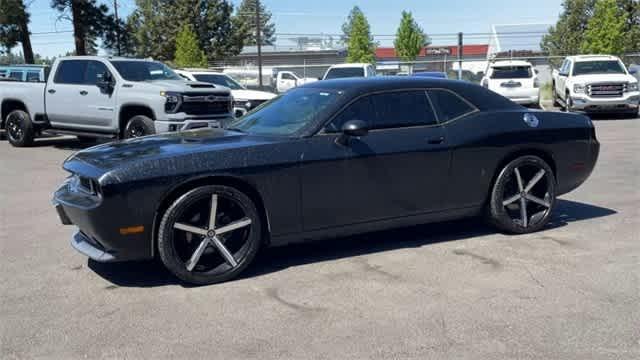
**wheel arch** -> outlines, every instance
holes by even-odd
[[[4,99],[0,107],[0,128],[4,128],[4,124],[5,120],[9,113],[15,110],[22,110],[29,114],[28,108],[24,102],[20,100],[11,98],[6,98],[8,99]]]
[[[132,103],[121,105],[118,114],[118,126],[119,134],[122,135],[127,123],[133,116],[142,115],[146,116],[153,120],[156,119],[154,111],[147,105]]]
[[[254,202],[262,221],[262,228],[263,238],[266,245],[270,244],[270,226],[268,214],[261,195],[254,185],[243,179],[229,175],[210,175],[189,179],[175,186],[169,191],[165,195],[156,208],[154,214],[153,227],[151,239],[152,245],[152,254],[155,254],[157,246],[157,240],[156,238],[160,221],[167,208],[179,197],[187,192],[200,186],[213,185],[222,185],[232,187],[242,192],[246,195]]]

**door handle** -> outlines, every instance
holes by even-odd
[[[85,90],[83,90],[79,92],[80,94],[80,95],[84,96],[88,94],[89,93]]]
[[[57,91],[54,89],[50,89],[49,88],[48,93],[53,94]]]
[[[444,136],[439,136],[441,137],[433,138],[429,139],[428,142],[430,144],[441,144],[443,143],[445,139]]]

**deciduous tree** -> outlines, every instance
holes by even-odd
[[[193,29],[192,25],[185,23],[176,38],[176,49],[174,61],[175,65],[179,67],[207,67],[207,58],[204,52],[201,48],[196,34]]]
[[[599,0],[596,3],[592,17],[588,20],[587,27],[582,42],[581,49],[583,53],[609,54],[622,55],[625,50],[625,30],[627,18],[626,14],[617,5],[616,0]]]
[[[430,39],[424,32],[414,19],[411,13],[403,10],[401,21],[397,31],[394,43],[396,53],[403,61],[414,61],[422,49],[430,43]]]
[[[375,50],[376,46],[372,37],[369,24],[365,16],[362,12],[355,12],[350,22],[350,31],[348,36],[347,57],[347,61],[352,63],[354,62],[371,63],[375,63]]]

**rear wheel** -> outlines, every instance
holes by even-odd
[[[487,216],[490,222],[499,229],[506,232],[520,234],[535,232],[542,228],[548,221],[555,204],[555,177],[549,165],[539,157],[533,156],[522,156],[508,163],[501,171],[496,180],[492,190]]]
[[[261,221],[254,203],[243,193],[231,187],[218,185],[198,187],[186,193],[176,200],[166,211],[159,226],[158,241],[159,255],[165,266],[179,278],[187,282],[197,284],[211,284],[225,281],[235,278],[251,263],[260,247],[262,234]]]
[[[569,93],[567,93],[565,97],[565,103],[564,110],[567,112],[572,112],[573,110],[573,101]]]
[[[132,138],[155,134],[155,126],[152,119],[146,116],[142,115],[138,115],[133,117],[128,121],[123,133],[123,138]]]
[[[5,127],[8,140],[14,147],[27,147],[32,145],[35,137],[35,129],[28,113],[22,110],[14,110],[8,114],[5,123]]]

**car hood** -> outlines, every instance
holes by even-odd
[[[202,159],[200,154],[207,153],[208,158],[215,158],[220,166],[227,166],[232,167],[243,166],[246,156],[250,149],[261,145],[284,141],[288,138],[251,135],[222,129],[199,129],[187,131],[148,136],[117,142],[98,145],[75,153],[65,161],[64,168],[72,172],[80,172],[86,175],[98,178],[107,173],[127,169],[141,169],[147,167],[171,167],[180,162],[186,162],[196,158]],[[90,165],[91,170],[86,172],[81,163]]]
[[[580,75],[572,77],[573,83],[589,83],[587,84],[596,83],[605,83],[628,82],[633,82],[637,80],[633,76],[625,74],[589,74],[587,75]]]
[[[198,93],[218,93],[221,95],[229,94],[230,90],[228,88],[207,83],[201,82],[178,80],[157,80],[145,82],[145,86],[151,86],[155,87],[160,91],[171,91],[185,93],[183,92]]]
[[[267,100],[271,99],[277,95],[269,92],[252,90],[244,90],[232,90],[232,94],[235,100]]]

